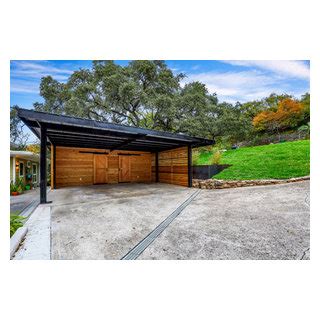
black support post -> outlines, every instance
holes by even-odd
[[[41,130],[40,141],[40,203],[42,204],[47,203],[47,157],[46,159],[47,153],[47,131],[45,126],[41,125],[40,132]]]
[[[188,187],[192,187],[192,146],[190,145],[188,145]]]
[[[57,146],[53,145],[53,188],[56,189],[56,147]]]
[[[155,167],[156,171],[156,182],[159,182],[159,154],[157,151],[155,154],[155,165],[156,169]]]

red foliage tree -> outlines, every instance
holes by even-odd
[[[258,131],[263,131],[278,132],[289,128],[293,128],[299,125],[299,124],[303,119],[303,114],[304,110],[303,105],[299,102],[290,98],[287,98],[279,101],[276,111],[264,111],[256,115],[253,119],[253,124],[254,128]]]

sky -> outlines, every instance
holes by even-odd
[[[263,98],[273,93],[281,94],[284,93],[290,94],[298,98],[304,93],[309,92],[310,80],[310,61],[294,60],[187,60],[167,60],[166,63],[172,69],[174,73],[184,73],[187,77],[181,82],[183,84],[193,81],[198,81],[205,83],[210,93],[216,93],[218,97],[219,101],[225,101],[230,103],[251,101]],[[49,75],[59,81],[66,82],[72,72],[81,68],[91,68],[92,61],[86,60],[55,60],[39,61],[31,60],[27,61],[17,60],[12,60],[10,66],[10,77],[11,81],[10,94],[10,104],[25,108],[32,108],[33,102],[43,102],[42,98],[39,94],[39,86],[41,78]],[[128,64],[128,60],[114,60],[117,64],[124,65]]]

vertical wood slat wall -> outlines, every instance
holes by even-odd
[[[172,184],[184,186],[188,187],[188,147],[180,147],[182,148],[172,149],[173,150],[159,152],[159,182]],[[152,156],[152,181],[155,181],[156,177],[155,158],[155,153]]]

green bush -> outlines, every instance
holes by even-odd
[[[221,153],[220,151],[216,151],[213,156],[212,160],[212,164],[219,164],[221,160]]]
[[[15,183],[14,184],[12,180],[10,183],[10,193],[18,191],[17,190],[17,186]]]
[[[18,215],[12,214],[10,216],[10,237],[12,237],[14,233],[15,233],[17,229],[23,226],[23,223],[25,219],[26,218]]]
[[[22,177],[16,179],[16,185],[18,186],[22,186],[20,187],[24,188],[24,184],[25,186],[24,181]]]
[[[308,138],[310,135],[310,124],[308,121],[308,124],[300,126],[297,131],[298,131],[299,135],[299,139],[300,138],[302,133],[306,133]]]
[[[17,188],[17,192],[20,194],[22,194],[24,191],[24,189],[20,184]]]
[[[193,166],[197,165],[197,164],[199,157],[199,152],[196,152],[192,154],[192,164]]]
[[[16,182],[17,189],[18,193],[23,193],[24,189],[25,191],[25,186],[23,178],[18,178]]]

